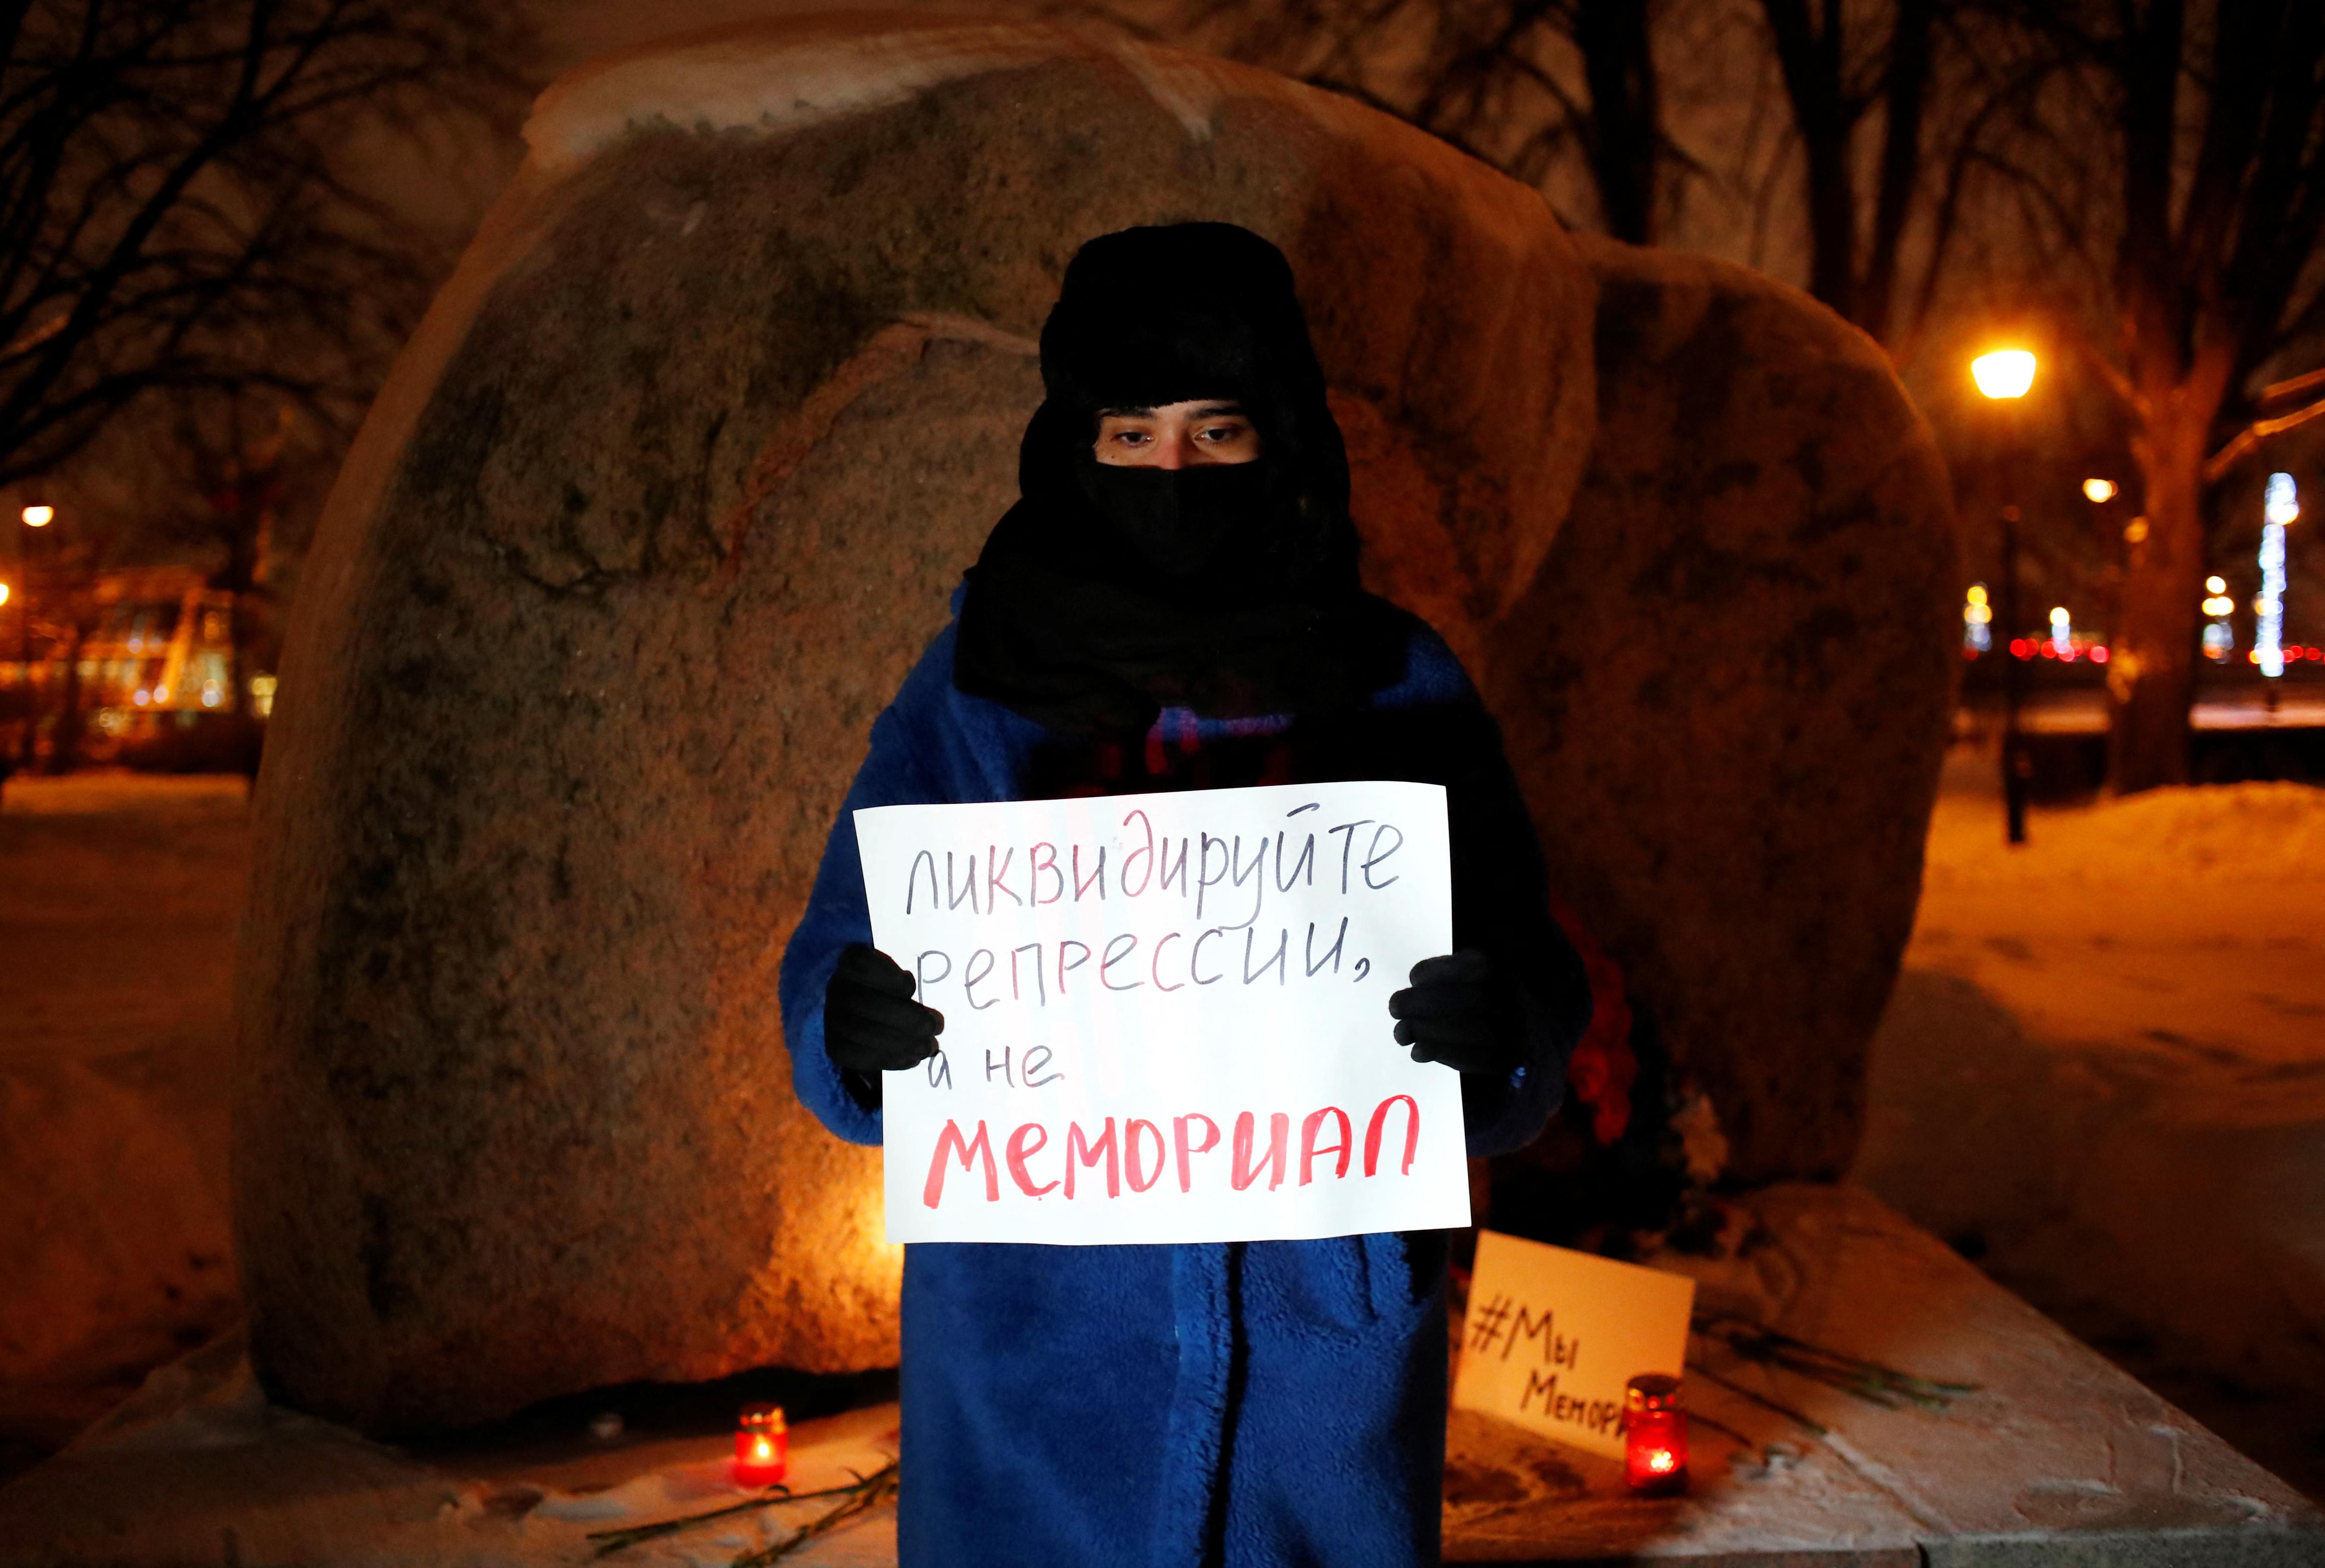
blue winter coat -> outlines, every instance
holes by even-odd
[[[1422,1564],[1437,1562],[1446,1391],[1445,1231],[1236,1244],[1082,1247],[929,1243],[906,1247],[903,1294],[901,1557],[903,1564],[1093,1565]],[[838,1137],[877,1145],[883,1117],[853,1098],[824,1050],[823,997],[841,949],[872,940],[852,812],[866,806],[1023,799],[1030,758],[1050,733],[1030,719],[953,687],[954,626],[938,636],[872,728],[870,748],[832,830],[808,908],[783,956],[779,993],[798,1097]],[[1516,1147],[1539,1131],[1559,1098],[1579,971],[1546,916],[1519,935],[1540,951],[1530,994],[1567,1015],[1538,1031],[1533,1058],[1505,1083],[1463,1082],[1471,1155]],[[1457,660],[1431,629],[1413,619],[1403,680],[1372,699],[1377,719],[1455,710],[1493,733]],[[1494,740],[1477,814],[1498,815],[1470,860],[1539,869],[1539,854]],[[1453,791],[1456,945],[1494,940],[1463,929],[1462,793]],[[1191,724],[1205,741],[1289,721],[1214,721],[1168,710],[1157,728]],[[1384,757],[1362,776],[1437,780],[1428,759]]]

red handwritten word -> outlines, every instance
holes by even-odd
[[[1095,1133],[1069,1121],[1063,1141],[1063,1164],[1055,1177],[1047,1180],[1032,1164],[1052,1142],[1049,1127],[1039,1122],[1023,1123],[1006,1135],[997,1166],[991,1132],[983,1118],[976,1122],[973,1134],[964,1134],[958,1121],[949,1118],[938,1137],[923,1186],[923,1202],[931,1210],[940,1206],[949,1172],[981,1173],[985,1202],[1002,1202],[1001,1170],[1023,1196],[1037,1200],[1057,1191],[1068,1201],[1098,1189],[1079,1173],[1103,1169],[1105,1196],[1120,1198],[1125,1183],[1134,1195],[1153,1189],[1165,1172],[1166,1152],[1175,1151],[1179,1192],[1192,1192],[1198,1159],[1219,1148],[1222,1129],[1211,1118],[1198,1112],[1172,1118],[1172,1136],[1167,1144],[1158,1121],[1107,1117]],[[1233,1123],[1228,1186],[1235,1193],[1250,1191],[1265,1176],[1265,1191],[1274,1192],[1289,1178],[1292,1118],[1283,1112],[1268,1115],[1265,1147],[1257,1151],[1259,1118],[1246,1110]],[[1343,1109],[1327,1105],[1301,1121],[1297,1186],[1311,1185],[1322,1164],[1335,1181],[1349,1175],[1355,1125]],[[1380,1173],[1384,1140],[1393,1109],[1403,1109],[1403,1156],[1394,1174],[1408,1176],[1418,1150],[1421,1112],[1413,1097],[1398,1093],[1382,1100],[1368,1118],[1363,1141],[1361,1173],[1367,1179]],[[1152,1139],[1151,1165],[1142,1151]],[[1319,1142],[1329,1127],[1334,1141]],[[1200,1125],[1200,1143],[1190,1135]]]

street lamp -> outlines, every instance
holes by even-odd
[[[50,505],[27,505],[20,511],[19,566],[24,577],[26,596],[19,609],[20,631],[19,678],[23,689],[23,718],[19,747],[20,765],[29,769],[35,758],[37,723],[36,710],[32,686],[32,650],[30,531],[44,528],[55,518],[55,508]]]
[[[2030,351],[2014,348],[1993,351],[1976,358],[1971,366],[1973,377],[1981,394],[1992,400],[2014,400],[2024,397],[2031,388],[2037,366],[2036,357]]]
[[[2008,841],[2015,846],[2025,842],[2025,814],[2032,765],[2019,726],[2024,687],[2023,663],[2015,646],[2006,646],[2005,665],[2005,716],[2000,758]],[[2037,367],[2036,357],[2027,349],[2005,348],[1981,355],[1971,362],[1972,377],[1981,394],[1992,402],[2013,402],[2024,398],[2031,389]],[[2021,624],[2018,612],[2017,526],[2020,514],[2015,505],[2005,505],[2002,510],[2003,550],[2000,614],[2006,645],[2015,645]]]

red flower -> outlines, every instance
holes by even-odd
[[[1631,1018],[1622,971],[1570,910],[1552,900],[1552,914],[1584,964],[1593,1002],[1590,1024],[1569,1059],[1568,1082],[1579,1100],[1592,1109],[1592,1134],[1598,1144],[1610,1146],[1621,1138],[1631,1115],[1628,1091],[1637,1077],[1636,1061],[1629,1046]]]

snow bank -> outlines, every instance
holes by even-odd
[[[2054,817],[2046,825],[2060,835],[2062,852],[2089,860],[2089,871],[2114,871],[2150,880],[2160,873],[2206,878],[2311,877],[2325,870],[2325,788],[2276,781],[2164,789],[2104,803],[2079,816]]]
[[[2023,849],[2005,847],[1989,758],[1961,760],[1932,824],[1927,877],[1906,968],[1874,1047],[1868,1133],[1857,1176],[2066,1324],[2117,1353],[2286,1478],[2325,1496],[2325,1458],[2311,1441],[2325,1409],[2325,789],[2280,782],[2166,789],[2076,810],[2037,812]]]

